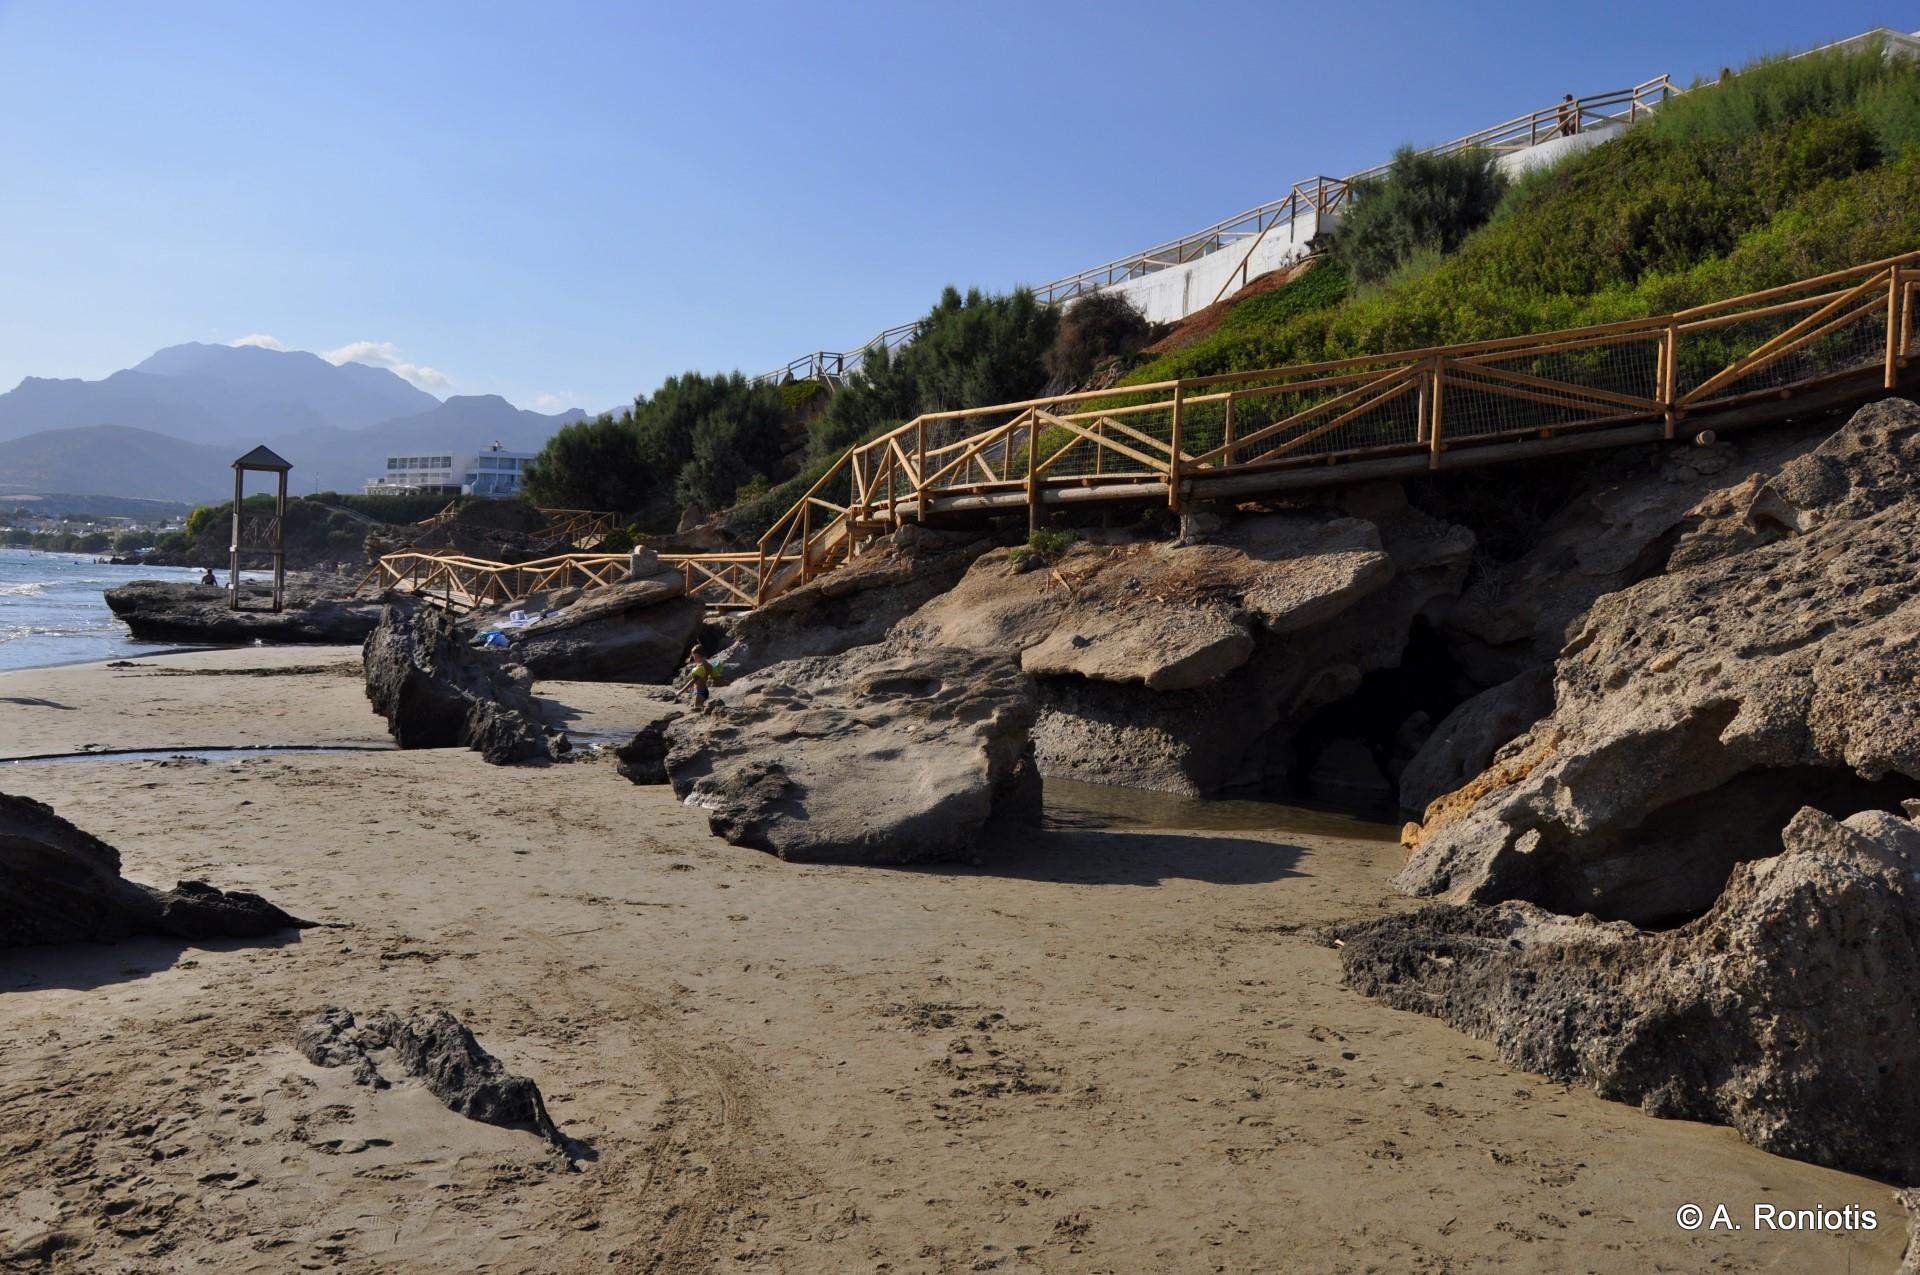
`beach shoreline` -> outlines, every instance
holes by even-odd
[[[722,843],[665,788],[629,785],[603,755],[554,766],[490,767],[466,750],[387,751],[8,765],[0,781],[120,848],[127,877],[165,887],[184,877],[260,893],[295,914],[335,926],[268,944],[132,943],[0,953],[0,1093],[30,1099],[0,1104],[0,1254],[42,1244],[54,1270],[443,1270],[899,1271],[1895,1269],[1906,1235],[1887,1185],[1766,1155],[1725,1129],[1663,1120],[1506,1067],[1488,1046],[1349,992],[1318,927],[1408,906],[1386,883],[1403,855],[1391,839],[1298,829],[1075,826],[1017,834],[969,865],[882,869],[795,865]],[[227,649],[0,674],[5,753],[387,742],[359,683],[357,647]],[[290,1044],[299,1021],[331,1004],[357,1011],[451,1008],[512,1069],[540,1082],[556,1121],[591,1152],[569,1167],[532,1136],[461,1120],[406,1082],[380,1094],[306,1062]],[[1875,1209],[1870,1234],[1682,1232],[1673,1218],[1682,1203]],[[544,684],[537,689],[575,731],[612,736],[664,711],[657,692],[637,685]]]

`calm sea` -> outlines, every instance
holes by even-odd
[[[106,606],[103,590],[136,579],[199,580],[199,569],[152,566],[117,566],[94,562],[90,556],[36,552],[27,549],[0,547],[0,670],[119,658],[141,651],[161,649],[159,644],[135,643]]]

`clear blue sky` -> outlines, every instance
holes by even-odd
[[[1000,289],[1089,267],[1284,193],[1294,179],[1374,164],[1400,143],[1440,141],[1574,93],[1605,91],[1668,71],[1682,79],[1884,25],[1920,27],[1920,12],[1894,3],[1433,4],[1431,0],[1344,0],[1340,3],[1018,3],[810,5],[565,3],[215,4],[0,0],[0,390],[29,375],[100,377],[170,343],[270,336],[286,346],[406,364],[435,393],[500,393],[523,406],[613,407],[685,368],[760,370],[814,348],[843,349],[923,311],[947,282]]]

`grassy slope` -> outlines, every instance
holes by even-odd
[[[1643,316],[1734,295],[1920,247],[1920,66],[1871,54],[1825,55],[1749,68],[1724,85],[1684,96],[1626,135],[1527,178],[1510,191],[1494,218],[1451,255],[1416,263],[1382,288],[1352,296],[1336,266],[1323,266],[1236,309],[1210,338],[1136,368],[1126,384],[1275,366]]]

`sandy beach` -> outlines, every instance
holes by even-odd
[[[0,1252],[72,1271],[1065,1271],[1893,1271],[1906,1235],[1887,1185],[1766,1155],[1725,1129],[1663,1120],[1507,1068],[1486,1048],[1425,1017],[1389,1010],[1346,990],[1314,927],[1407,905],[1386,884],[1404,852],[1381,830],[1324,821],[1278,830],[1220,807],[1207,828],[1166,828],[1172,805],[1055,786],[1057,826],[997,845],[977,866],[916,870],[798,866],[722,843],[666,789],[631,786],[604,756],[551,767],[493,768],[466,751],[337,753],[0,764],[0,789],[36,798],[121,849],[128,877],[166,886],[183,877],[256,892],[323,927],[277,943],[190,947],[163,941],[15,951],[0,957]],[[12,757],[109,749],[385,744],[350,647],[197,653],[0,674],[0,752]],[[329,1004],[357,1011],[450,1008],[513,1070],[534,1078],[581,1155],[571,1164],[534,1137],[461,1119],[413,1083],[376,1093],[306,1062],[290,1045],[296,1024]],[[1676,1207],[1724,1203],[1743,1222],[1755,1204],[1876,1210],[1873,1234],[1681,1232]],[[662,709],[645,688],[554,684],[539,688],[591,736],[630,730]]]

